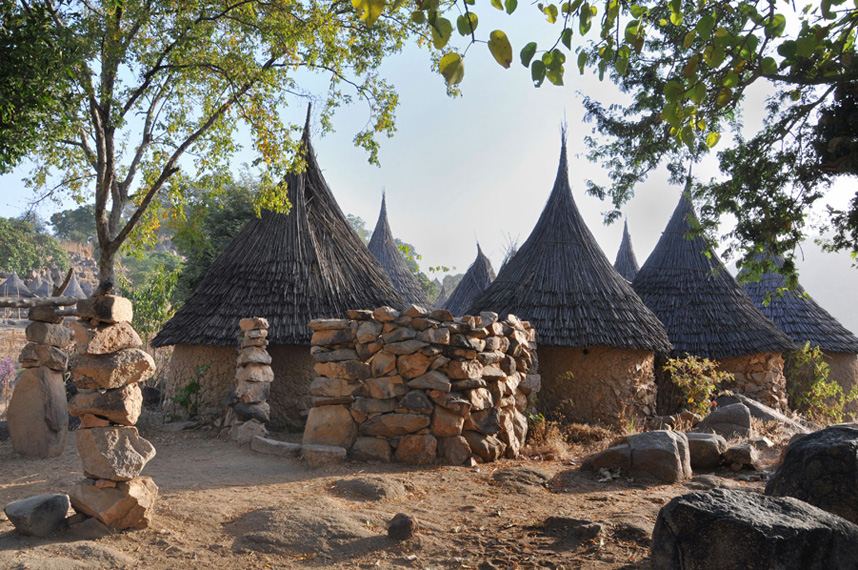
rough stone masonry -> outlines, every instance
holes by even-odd
[[[441,461],[458,465],[518,456],[526,438],[528,397],[539,391],[540,377],[530,372],[536,369],[536,330],[512,315],[502,322],[494,312],[456,318],[447,310],[429,311],[413,305],[401,313],[387,306],[372,311],[350,310],[347,319],[316,319],[309,324],[313,331],[311,352],[316,360],[315,371],[319,375],[310,386],[314,407],[310,410],[303,438],[304,445],[323,445],[344,447],[353,459],[426,464]]]

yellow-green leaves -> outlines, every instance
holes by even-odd
[[[371,27],[380,16],[386,4],[386,0],[352,0],[352,5],[357,12],[359,17],[363,20],[368,27]]]
[[[710,132],[706,138],[706,143],[707,147],[711,148],[715,146],[719,142],[721,137],[720,133],[716,132]]]
[[[580,74],[583,75],[585,67],[587,63],[588,59],[588,54],[583,48],[578,55],[577,63],[579,70]]]
[[[445,78],[447,85],[451,86],[459,84],[462,80],[464,76],[464,66],[461,56],[457,53],[453,52],[449,52],[442,57],[439,65],[441,74]]]
[[[765,26],[765,33],[768,38],[775,38],[781,36],[785,30],[786,26],[786,18],[781,14],[775,14]]]
[[[546,52],[542,55],[542,62],[545,68],[545,77],[553,84],[559,86],[563,86],[563,79],[565,58],[565,54],[557,48],[553,50]]]
[[[465,36],[471,35],[476,30],[478,23],[478,18],[476,14],[472,13],[468,13],[460,16],[457,19],[457,29],[460,35]]]
[[[520,58],[521,62],[524,67],[529,67],[530,63],[534,56],[537,48],[537,42],[530,42],[524,46],[520,53]]]
[[[436,17],[431,26],[432,40],[433,44],[437,49],[441,49],[446,46],[452,34],[452,24],[447,18]]]
[[[500,30],[495,30],[490,33],[488,45],[490,52],[498,63],[505,68],[509,68],[512,62],[512,49],[509,41],[505,33]]]
[[[580,13],[579,30],[582,36],[587,34],[591,27],[592,23],[592,19],[597,13],[597,9],[595,6],[591,6],[586,1],[581,7]]]
[[[518,0],[505,0],[504,5],[507,14],[512,14],[515,10],[516,9],[518,4]]]
[[[558,13],[558,9],[556,5],[551,4],[542,8],[543,13],[545,14],[548,22],[552,24],[557,21]]]

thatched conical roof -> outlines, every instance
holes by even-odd
[[[483,253],[478,243],[478,252],[475,260],[443,306],[455,316],[463,316],[470,307],[476,297],[486,289],[496,277],[490,261]]]
[[[715,252],[710,249],[702,236],[687,237],[691,231],[691,221],[696,219],[693,204],[684,192],[667,226],[655,248],[639,271],[633,283],[635,291],[663,322],[677,355],[688,354],[705,358],[722,359],[764,352],[783,352],[792,348],[793,342],[765,317],[726,269]]]
[[[802,345],[809,341],[812,346],[818,346],[825,352],[858,353],[858,338],[811,298],[800,285],[794,290],[785,290],[779,295],[779,290],[786,288],[786,279],[782,274],[772,271],[763,274],[758,282],[745,282],[743,288],[760,310],[794,341]],[[776,267],[782,268],[784,260],[781,256],[764,253],[759,256],[769,256]],[[768,304],[765,303],[768,294]]]
[[[640,268],[633,250],[627,220],[624,224],[623,236],[620,247],[618,251],[616,259],[614,263],[614,267],[618,273],[630,282],[633,281]]]
[[[33,293],[20,278],[17,273],[13,271],[11,275],[0,285],[0,296],[19,297],[34,297]]]
[[[287,215],[263,210],[261,217],[252,219],[213,263],[197,289],[151,342],[155,346],[181,344],[227,346],[235,345],[239,319],[258,315],[267,318],[270,325],[268,339],[274,345],[308,345],[311,337],[308,321],[318,318],[344,317],[348,309],[372,309],[384,305],[403,307],[404,303],[384,272],[347,221],[323,177],[310,141],[308,123],[302,136],[307,168],[303,173],[289,173],[284,181],[293,207]]]
[[[37,276],[28,286],[28,287],[33,294],[38,297],[47,297],[51,296],[52,292],[52,284],[46,280],[42,280],[41,276]]]
[[[388,220],[385,196],[383,194],[379,218],[368,245],[369,250],[378,261],[390,278],[394,286],[406,302],[427,307],[431,305],[416,279],[409,269],[395,243]]]
[[[434,304],[434,308],[439,309],[444,308],[448,299],[448,296],[445,285],[442,282],[439,294]]]
[[[495,311],[502,316],[512,313],[531,322],[536,329],[540,346],[580,347],[601,346],[658,351],[670,351],[670,345],[663,327],[656,317],[635,294],[629,283],[614,270],[584,222],[573,199],[568,178],[565,136],[564,132],[559,166],[553,190],[537,223],[527,240],[501,270],[494,282],[479,296],[468,310],[469,315],[485,310]]]
[[[75,273],[73,271],[70,281],[63,294],[63,296],[81,299],[88,297],[86,293],[81,286],[79,281]]]

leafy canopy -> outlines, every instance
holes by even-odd
[[[65,271],[69,266],[67,253],[60,245],[55,238],[46,233],[38,231],[32,222],[25,219],[0,218],[0,270],[7,272],[16,272],[21,276],[32,270],[38,270],[50,263]]]

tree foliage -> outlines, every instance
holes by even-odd
[[[6,272],[14,271],[22,275],[32,270],[38,270],[49,264],[53,264],[63,270],[67,270],[69,265],[67,253],[60,245],[55,238],[46,233],[37,231],[32,222],[26,219],[18,219],[0,218],[0,269]]]
[[[412,30],[392,17],[382,18],[370,31],[360,21],[352,5],[341,0],[318,2],[306,0],[190,0],[179,2],[69,0],[62,4],[44,3],[59,32],[71,36],[81,58],[70,67],[72,82],[63,104],[49,107],[58,130],[41,139],[30,184],[45,194],[64,190],[85,201],[94,198],[101,279],[112,277],[114,257],[133,232],[145,239],[163,216],[158,204],[182,202],[179,196],[157,201],[158,196],[188,190],[190,179],[224,170],[238,149],[234,137],[239,128],[248,128],[265,182],[255,205],[282,211],[289,207],[285,193],[276,183],[288,168],[302,168],[298,150],[300,126],[288,121],[288,104],[314,97],[322,100],[321,122],[327,130],[335,107],[359,97],[368,107],[369,118],[366,128],[355,136],[355,143],[369,150],[371,160],[377,159],[377,136],[392,134],[396,95],[376,70],[385,57],[399,50]],[[301,87],[317,74],[328,87],[319,95]]]
[[[54,234],[58,239],[63,240],[81,243],[86,242],[96,237],[95,211],[95,204],[85,204],[73,209],[68,209],[52,214],[50,218],[50,223],[53,228]]]

